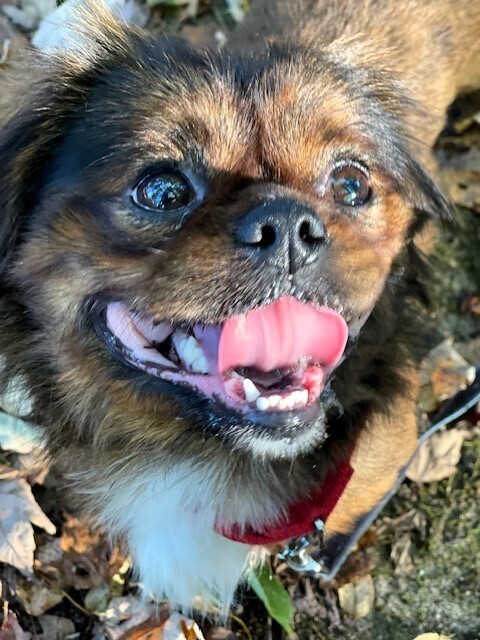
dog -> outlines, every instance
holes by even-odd
[[[62,465],[80,503],[107,531],[126,540],[146,593],[188,607],[198,595],[227,609],[242,575],[275,543],[301,536],[325,524],[325,547],[332,555],[347,547],[372,509],[387,495],[417,445],[416,374],[425,343],[426,266],[417,240],[429,225],[452,219],[451,207],[435,179],[431,148],[445,122],[446,110],[456,95],[479,85],[480,7],[469,0],[300,0],[257,0],[222,50],[196,49],[169,35],[157,39],[119,21],[102,6],[89,8],[70,46],[47,57],[30,52],[12,75],[2,78],[3,106],[0,141],[3,175],[0,188],[2,382],[21,377],[34,406],[28,419],[39,425],[49,454]]]

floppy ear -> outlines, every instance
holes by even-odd
[[[417,216],[419,220],[427,221],[429,219],[441,223],[450,222],[454,222],[454,205],[449,200],[437,183],[425,168],[418,162],[412,159],[410,162],[410,172],[413,189],[411,195],[412,202],[417,212]]]
[[[38,136],[42,116],[40,110],[36,111],[32,110],[28,112],[17,114],[0,131],[0,157],[2,161],[2,177],[0,181],[0,274],[6,268],[10,253],[15,245],[18,236],[25,223],[27,212],[33,208],[45,160],[45,153],[39,153],[38,157],[34,157],[33,149],[35,140]]]
[[[76,12],[70,16],[77,28],[77,36],[71,40],[72,48],[51,49],[46,57],[33,53],[26,53],[24,59],[17,64],[14,73],[21,79],[1,77],[0,81],[7,89],[0,103],[0,154],[2,174],[0,178],[0,274],[7,268],[10,254],[28,223],[28,219],[38,203],[57,149],[66,133],[75,114],[85,103],[86,97],[114,52],[119,60],[128,42],[128,28],[117,19],[103,0],[88,0],[84,3],[74,0],[72,9]],[[16,102],[21,97],[23,106],[5,122],[3,112],[12,109],[7,103],[10,96]],[[67,31],[73,27],[61,23],[58,29]],[[122,0],[107,0],[113,4]]]

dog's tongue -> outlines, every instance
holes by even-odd
[[[269,305],[252,311],[245,315],[233,317],[224,323],[220,337],[218,359],[219,369],[221,373],[231,368],[240,367],[253,367],[264,372],[290,367],[296,364],[300,358],[307,357],[326,367],[334,367],[342,356],[348,336],[348,329],[345,321],[339,314],[325,307],[317,308],[310,304],[302,303],[291,297],[283,297]]]

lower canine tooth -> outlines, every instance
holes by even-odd
[[[270,404],[268,399],[261,396],[257,398],[256,402],[256,406],[259,411],[264,411],[268,408]]]
[[[243,381],[243,387],[245,394],[246,400],[250,403],[255,402],[260,395],[260,393],[254,383],[250,379],[246,378]]]

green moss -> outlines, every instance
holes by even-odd
[[[343,629],[329,629],[324,622],[316,620],[307,625],[307,620],[297,616],[297,632],[301,640],[313,637],[328,640],[413,640],[419,633],[430,632],[444,633],[458,640],[478,640],[480,636],[480,602],[478,584],[480,572],[480,510],[478,502],[480,483],[480,439],[475,439],[465,443],[458,472],[452,477],[420,488],[412,483],[404,485],[388,507],[383,517],[394,519],[414,508],[426,518],[426,535],[424,539],[412,527],[411,536],[417,553],[415,575],[407,577],[395,577],[389,555],[391,545],[405,530],[390,530],[382,539],[376,550],[378,562],[374,575],[376,594],[376,610],[366,618],[355,621],[343,616]],[[311,635],[315,627],[319,635]]]

